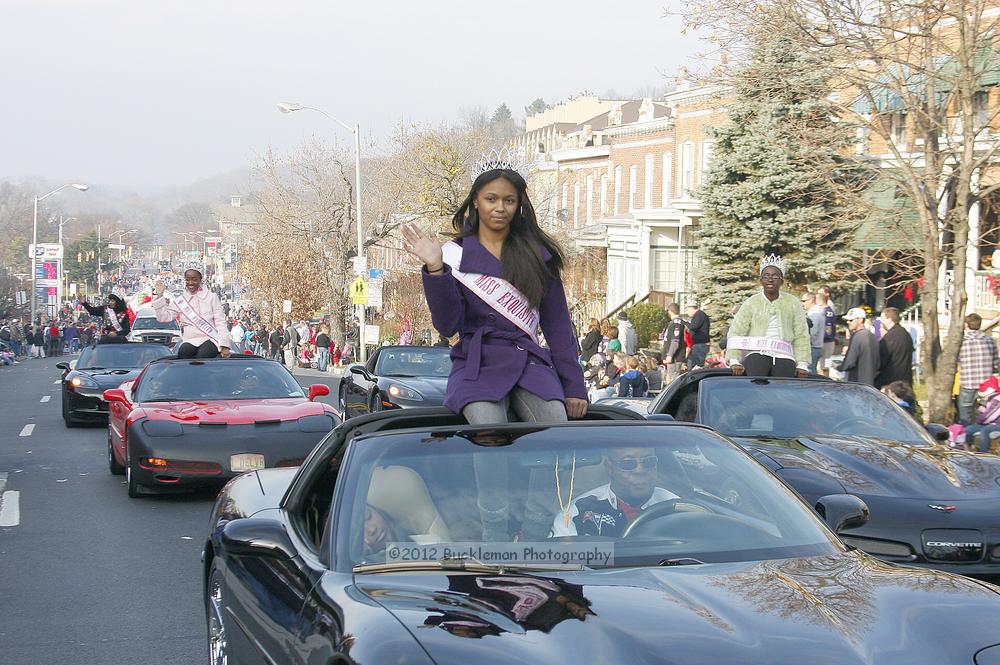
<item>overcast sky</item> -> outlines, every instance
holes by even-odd
[[[458,1],[338,0],[183,0],[159,3],[131,0],[12,0],[4,2],[0,30],[0,92],[0,178],[35,175],[117,185],[177,185],[246,165],[269,145],[284,151],[316,133],[352,137],[317,113],[279,114],[274,104],[284,100],[321,107],[349,124],[360,122],[363,134],[386,135],[397,121],[438,122],[458,118],[460,107],[508,105],[517,115],[536,96],[552,102],[583,90],[627,92],[660,82],[699,49],[692,37],[682,36],[680,20],[663,18],[664,0],[546,0],[491,2]]]

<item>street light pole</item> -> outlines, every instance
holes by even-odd
[[[304,109],[313,110],[322,114],[354,134],[355,140],[355,214],[357,229],[357,256],[360,262],[365,257],[364,246],[364,234],[362,220],[361,191],[361,157],[360,124],[355,124],[353,128],[321,109],[296,103],[281,102],[277,106],[282,113],[289,113]],[[358,304],[356,311],[359,324],[358,347],[360,361],[364,363],[367,359],[367,350],[364,338],[365,328],[366,306]],[[367,260],[363,263],[367,269]]]
[[[36,265],[37,227],[38,203],[48,197],[68,187],[72,187],[80,191],[86,191],[89,185],[77,183],[67,183],[41,196],[34,196],[33,223],[33,230],[30,263],[30,272],[32,280],[31,313],[31,323],[34,324],[37,313],[37,276]]]

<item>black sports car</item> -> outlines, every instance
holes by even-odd
[[[448,377],[451,367],[450,350],[445,347],[407,346],[384,346],[376,350],[365,364],[352,364],[342,379],[339,395],[339,405],[345,419],[357,415],[389,409],[440,406],[444,400]]]
[[[818,500],[829,528],[793,492],[736,445],[702,425],[646,421],[626,410],[595,406],[586,421],[550,426],[534,423],[474,428],[444,409],[408,410],[362,416],[337,427],[297,470],[264,470],[232,480],[217,498],[204,551],[204,596],[211,663],[572,663],[796,665],[808,661],[839,664],[996,663],[999,590],[984,582],[932,570],[894,566],[842,545],[833,530],[862,523],[868,512],[860,499],[839,493]],[[738,481],[738,501],[718,488],[719,477]]]
[[[170,350],[161,344],[145,343],[116,343],[112,344],[95,344],[84,348],[76,361],[57,363],[56,367],[63,370],[62,383],[62,416],[67,427],[75,427],[84,423],[106,423],[108,418],[108,404],[103,398],[104,390],[117,387],[124,382],[135,378],[146,364],[156,359],[170,355]]]
[[[1000,576],[1000,457],[953,450],[935,440],[928,431],[876,389],[859,384],[808,379],[754,379],[732,376],[725,370],[694,371],[672,382],[650,407],[650,413],[670,414],[678,420],[703,423],[736,441],[795,489],[811,506],[822,495],[846,492],[861,498],[871,507],[871,521],[842,533],[844,542],[888,561],[931,567],[969,575]],[[722,478],[722,491],[738,497],[738,489]]]

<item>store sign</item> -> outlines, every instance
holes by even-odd
[[[29,256],[39,260],[59,259],[63,259],[63,245],[59,244],[46,244],[40,243],[33,245],[29,245]]]

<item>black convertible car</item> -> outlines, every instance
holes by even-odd
[[[111,344],[95,344],[84,348],[76,361],[59,363],[55,366],[63,371],[62,382],[62,416],[67,427],[74,427],[86,423],[108,423],[108,404],[103,398],[104,390],[117,387],[124,382],[135,378],[144,366],[153,360],[170,355],[170,350],[161,344],[147,343],[115,343]]]
[[[810,506],[821,496],[833,493],[851,493],[867,502],[872,514],[869,523],[843,531],[842,541],[888,561],[932,567],[958,573],[983,576],[1000,575],[1000,457],[953,450],[935,440],[928,431],[878,391],[865,385],[812,379],[755,379],[731,376],[727,371],[704,370],[688,373],[672,383],[650,407],[650,413],[672,415],[678,420],[707,424],[737,442],[801,494]],[[739,502],[739,489],[725,481],[720,491]]]
[[[339,406],[344,419],[357,415],[390,409],[439,406],[443,403],[449,374],[451,369],[450,349],[446,347],[406,346],[384,346],[374,351],[366,363],[351,364],[342,379],[339,395]]]
[[[299,470],[263,470],[233,479],[217,498],[204,548],[204,599],[212,663],[532,663],[570,663],[798,665],[807,661],[839,664],[997,663],[999,591],[987,583],[934,570],[894,566],[842,545],[833,531],[863,523],[868,511],[859,498],[837,493],[817,500],[828,526],[786,486],[740,448],[705,426],[647,421],[626,410],[596,406],[584,422],[473,427],[444,409],[395,411],[358,417],[339,426],[317,447]],[[724,478],[734,479],[738,500],[719,486]]]

